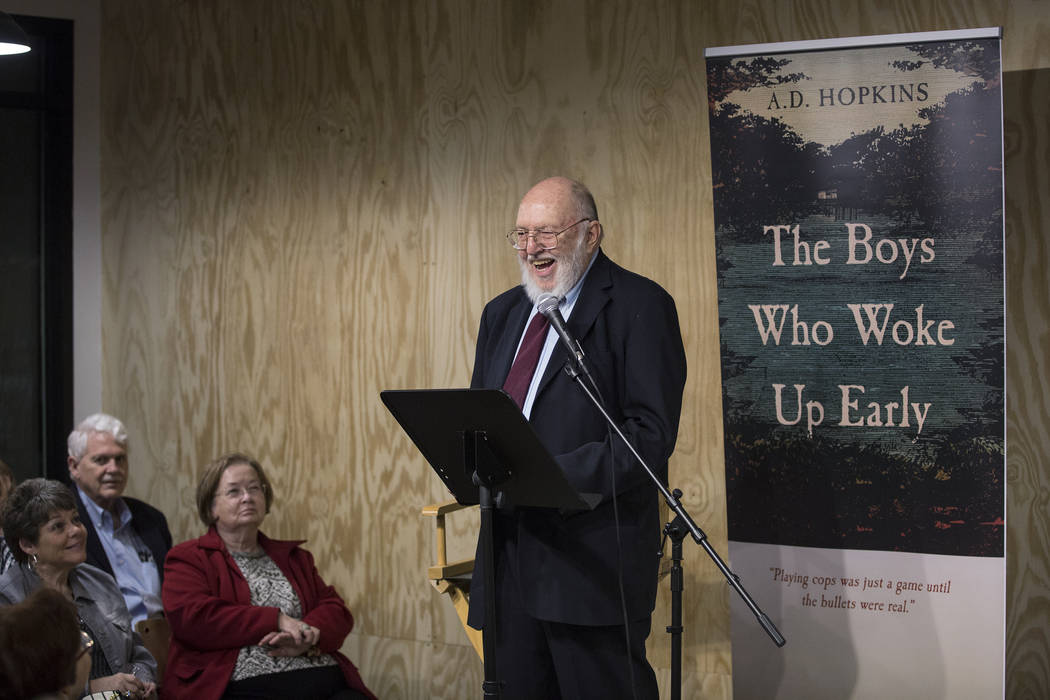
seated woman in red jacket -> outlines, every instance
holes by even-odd
[[[352,627],[353,618],[340,596],[319,577],[311,554],[299,546],[301,542],[269,539],[258,530],[273,501],[272,487],[259,463],[244,454],[228,454],[208,466],[197,489],[198,514],[209,531],[200,538],[177,545],[167,554],[162,590],[163,605],[173,634],[161,692],[164,697],[206,700],[225,698],[326,698],[344,700],[374,697],[363,683],[354,665],[338,651]]]

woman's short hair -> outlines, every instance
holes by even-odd
[[[19,603],[0,607],[0,687],[5,697],[31,698],[60,691],[75,681],[77,660],[81,646],[81,637],[75,605],[58,591],[41,586]]]
[[[265,498],[266,513],[269,513],[273,500],[273,491],[272,486],[260,463],[253,458],[245,454],[236,452],[224,455],[207,465],[197,488],[196,499],[199,518],[205,526],[210,527],[215,521],[212,512],[212,505],[223,474],[227,468],[239,464],[247,464],[254,469],[262,486]]]
[[[35,478],[24,481],[14,488],[5,501],[2,508],[2,529],[12,554],[19,563],[28,562],[28,556],[21,548],[20,541],[24,539],[34,544],[38,542],[40,529],[56,512],[77,511],[75,498],[69,488],[60,482],[43,478]]]

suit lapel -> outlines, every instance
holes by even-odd
[[[583,345],[599,314],[609,300],[612,286],[611,271],[611,264],[600,248],[597,257],[584,282],[580,295],[566,324],[569,333]],[[563,371],[563,366],[569,358],[566,348],[560,341],[556,346],[549,360],[537,390],[537,400],[555,376]]]

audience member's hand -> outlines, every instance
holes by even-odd
[[[306,652],[319,642],[320,631],[307,623],[280,612],[278,619],[278,630],[267,634],[260,640],[259,645],[265,647],[270,647],[270,656],[297,656]]]
[[[115,691],[126,697],[139,699],[148,697],[155,691],[155,683],[144,683],[131,673],[119,673],[112,675],[91,680],[89,687],[92,692],[109,691]]]
[[[306,654],[315,646],[311,643],[307,642],[297,644],[289,640],[287,643],[282,643],[271,646],[268,655],[272,657],[289,657],[300,656]]]

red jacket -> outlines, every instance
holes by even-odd
[[[249,586],[213,526],[203,537],[179,544],[170,550],[165,561],[162,594],[164,609],[172,631],[168,661],[161,689],[161,697],[174,699],[219,700],[231,677],[240,648],[256,644],[266,633],[277,630],[278,608],[252,606]],[[273,540],[260,533],[258,542],[288,579],[301,600],[304,613],[303,620],[320,630],[319,649],[335,657],[349,685],[373,698],[353,664],[338,651],[353,625],[353,617],[340,596],[319,577],[311,554],[299,546],[303,541]]]

